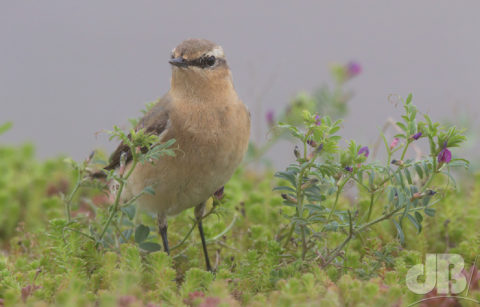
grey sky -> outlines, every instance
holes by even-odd
[[[342,62],[355,58],[364,68],[363,74],[348,85],[356,94],[350,105],[350,113],[345,122],[344,135],[370,143],[387,116],[396,116],[398,111],[386,101],[390,93],[405,95],[413,91],[415,102],[422,111],[441,118],[464,112],[476,118],[480,110],[478,93],[480,42],[478,31],[480,27],[480,1],[290,1],[197,1],[189,3],[173,1],[19,1],[0,2],[0,123],[9,120],[14,122],[14,129],[0,138],[1,143],[18,143],[29,140],[36,144],[41,158],[63,153],[82,159],[95,147],[114,148],[105,137],[95,137],[95,132],[110,128],[115,124],[127,126],[127,119],[138,116],[145,103],[163,95],[169,88],[170,68],[167,61],[172,48],[186,38],[201,36],[223,45],[232,70],[237,91],[252,111],[255,123],[263,121],[265,109],[281,109],[298,90],[311,90],[328,79],[328,64],[333,61]],[[266,134],[256,126],[254,131],[256,140],[263,140]],[[259,106],[258,95],[263,97]]]

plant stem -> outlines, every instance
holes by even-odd
[[[433,179],[437,173],[438,172],[437,167],[436,160],[434,156],[433,159],[433,172],[429,179],[427,181],[423,186],[420,192],[420,193],[424,192],[429,185],[430,185]]]
[[[304,168],[300,173],[298,178],[297,185],[297,209],[298,207],[297,213],[299,218],[303,218],[303,196],[302,185],[304,173]],[[306,254],[306,248],[307,250],[305,235],[305,226],[301,225],[302,246],[302,259],[304,259]]]
[[[353,224],[351,215],[350,211],[348,211],[349,221],[349,234],[347,238],[336,248],[327,256],[327,261],[321,266],[325,267],[331,263],[338,255],[348,242],[352,239],[354,235]]]
[[[403,161],[404,158],[407,150],[409,146],[410,142],[411,141],[407,141],[406,145],[405,146],[400,159]]]
[[[63,231],[64,234],[65,230],[68,230],[79,234],[94,241],[96,241],[96,239],[94,237],[84,233],[78,230],[72,228],[66,227],[64,227],[62,231]]]
[[[283,248],[287,248],[286,247],[290,241],[291,237],[292,237],[295,226],[296,225],[292,223],[292,224],[289,231],[287,237],[286,235],[286,240],[283,246]]]
[[[66,214],[67,218],[67,222],[70,223],[71,221],[71,203],[73,199],[74,196],[78,190],[82,182],[80,169],[78,172],[76,183],[70,194],[68,196],[65,203]]]
[[[352,177],[353,176],[350,176],[344,180],[338,187],[334,203],[325,223],[320,232],[323,232],[327,224],[328,224],[332,217],[333,213],[336,209],[337,204],[339,199],[339,197],[345,185]]]
[[[303,179],[306,170],[310,168],[316,158],[314,156],[311,161],[302,168],[299,174],[297,181],[297,191],[296,195],[297,199],[297,214],[299,218],[303,218],[303,192],[302,187],[303,183]],[[305,259],[308,247],[307,248],[305,225],[301,225],[302,248],[302,259]],[[304,148],[304,159],[307,160],[307,142],[305,141],[303,142]]]
[[[170,252],[171,251],[178,248],[179,247],[184,244],[193,231],[197,225],[198,222],[195,218],[194,223],[182,240],[181,242],[170,248]],[[211,210],[204,215],[203,214],[202,220],[204,219],[213,213],[215,209],[215,207],[214,206]],[[236,216],[235,217],[236,219]]]
[[[118,210],[120,202],[120,198],[127,179],[129,178],[135,168],[137,164],[137,158],[136,154],[132,154],[133,158],[132,164],[130,169],[125,177],[121,177],[119,183],[119,188],[116,195],[112,210],[102,231],[99,237],[98,241],[102,240],[110,225],[115,215]]]
[[[387,219],[389,218],[402,209],[404,209],[404,207],[400,207],[374,220],[363,225],[355,230],[356,234],[357,233],[364,231],[367,228],[377,223]]]
[[[183,245],[195,228],[197,224],[197,221],[194,222],[194,223],[182,240],[182,241],[177,244],[174,246],[170,248],[170,252],[171,251],[175,249],[176,249],[182,245]]]
[[[367,223],[370,220],[372,209],[374,201],[374,192],[371,193],[370,201],[369,210],[368,208]]]

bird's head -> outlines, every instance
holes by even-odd
[[[199,90],[213,87],[226,86],[223,83],[231,84],[231,76],[222,47],[210,41],[203,39],[187,39],[171,51],[171,58],[169,62],[172,66],[172,88],[176,87],[182,89]]]

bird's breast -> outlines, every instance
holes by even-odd
[[[179,120],[172,119],[173,126],[175,130],[173,132],[180,148],[179,158],[194,163],[202,163],[206,168],[215,167],[227,167],[231,164],[239,164],[238,160],[243,158],[248,141],[250,124],[243,104],[239,103],[227,103],[218,105],[196,105],[183,112],[178,112]]]
[[[175,157],[162,157],[153,165],[142,165],[132,175],[132,182],[139,182],[130,186],[131,194],[134,195],[143,189],[145,185],[153,185],[155,190],[155,196],[144,197],[140,200],[147,206],[157,211],[172,215],[203,202],[228,181],[242,160],[247,149],[250,130],[250,122],[248,113],[244,105],[240,102],[217,105],[193,105],[183,104],[181,108],[171,110],[169,118],[170,126],[164,140],[175,138],[177,149]]]

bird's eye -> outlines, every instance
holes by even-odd
[[[205,59],[205,63],[209,66],[213,66],[214,65],[216,60],[215,56],[210,56]]]

